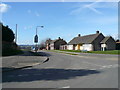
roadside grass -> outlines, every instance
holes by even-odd
[[[14,55],[23,54],[23,51],[18,49],[7,49],[6,51],[2,51],[2,56],[10,56]]]
[[[83,53],[88,53],[101,54],[111,54],[120,55],[120,50],[114,50],[102,51],[86,51],[74,50],[49,50],[55,52],[59,52],[63,53],[63,51],[66,52],[70,52]],[[68,54],[73,54],[74,56],[74,53],[65,53]],[[76,53],[75,55],[77,55]]]

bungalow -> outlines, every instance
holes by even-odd
[[[59,37],[58,39],[54,40],[50,40],[47,42],[46,43],[47,47],[45,48],[48,50],[59,50],[60,49],[60,45],[64,45],[68,43],[67,42]]]
[[[109,37],[105,37],[100,43],[101,43],[101,49],[102,51],[109,50],[115,50],[116,48],[116,43],[114,39],[110,36]]]
[[[111,37],[107,38],[106,36],[106,39],[102,33],[99,33],[99,31],[96,31],[96,34],[93,34],[82,36],[81,37],[79,33],[78,37],[73,38],[68,44],[68,48],[66,49],[71,50],[79,50],[94,51],[98,51],[103,50],[103,44],[106,44],[106,50],[115,50],[115,42],[113,38]]]

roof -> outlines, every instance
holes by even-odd
[[[53,40],[50,39],[48,40],[46,40],[46,44],[51,42]]]
[[[107,36],[109,37],[105,37],[100,43],[106,43],[107,42],[110,37],[111,39],[111,36]]]
[[[61,39],[57,39],[53,40],[49,43],[54,43],[59,40],[61,40],[65,42],[67,42],[65,40]]]
[[[53,43],[57,41],[58,39],[54,40],[53,40],[49,43]]]
[[[91,43],[102,33],[95,33],[97,34],[92,34],[78,37],[73,38],[68,44],[74,44],[87,43]]]

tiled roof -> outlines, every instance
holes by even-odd
[[[54,43],[59,40],[61,40],[65,42],[67,42],[65,40],[61,39],[57,39],[53,40],[49,43]]]
[[[60,39],[55,39],[57,40],[53,40],[49,43],[53,43],[57,41],[58,40]]]
[[[104,38],[100,43],[105,43],[111,38],[113,37],[110,36],[108,36]]]
[[[50,38],[48,41],[47,39],[45,43],[47,44],[51,42],[52,40]]]
[[[91,43],[102,33],[97,33],[95,34],[87,35],[73,38],[68,44],[74,44],[87,43]]]

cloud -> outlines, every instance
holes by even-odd
[[[80,13],[88,10],[88,9],[97,14],[104,14],[102,12],[97,9],[100,8],[117,8],[118,7],[117,3],[118,4],[117,2],[110,2],[112,3],[108,2],[104,2],[103,4],[102,0],[98,0],[95,2],[93,2],[89,4],[82,4],[84,5],[79,4],[75,7],[73,7],[77,9],[72,10],[70,13],[70,15],[75,15],[80,14]]]
[[[103,13],[99,11],[94,7],[93,7],[95,4],[99,2],[99,0],[90,4],[84,5],[82,7],[78,7],[78,8],[70,12],[72,13],[69,14],[73,15],[74,14],[78,14],[85,10],[85,9],[89,9],[95,13],[100,14],[101,14]]]
[[[7,12],[10,7],[9,5],[3,3],[1,4],[0,5],[0,13],[4,13]]]

